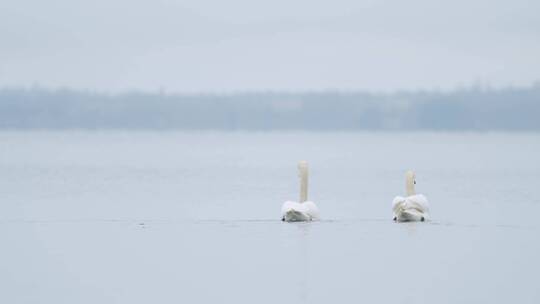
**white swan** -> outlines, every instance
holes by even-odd
[[[300,202],[286,201],[283,205],[281,210],[282,214],[282,221],[292,222],[299,221],[304,221],[319,220],[319,211],[316,205],[312,202],[307,200],[308,182],[308,165],[306,161],[300,161],[298,167],[299,171],[300,183]]]
[[[416,194],[415,190],[416,179],[414,171],[406,171],[406,187],[407,197],[403,197],[399,196],[395,197],[392,203],[393,215],[394,215],[393,220],[400,222],[411,221],[423,221],[429,219],[429,205],[425,196],[421,194]]]

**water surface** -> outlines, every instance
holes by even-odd
[[[107,131],[0,132],[0,287],[0,303],[197,303],[222,302],[249,303],[327,303],[331,302],[424,303],[539,303],[540,295],[537,278],[540,268],[537,258],[540,254],[538,217],[540,198],[535,191],[540,183],[540,135],[530,133],[261,133],[132,132]],[[391,198],[404,194],[404,171],[413,168],[417,174],[417,190],[430,199],[432,222],[395,224],[391,221]],[[298,198],[297,161],[305,158],[310,164],[310,198],[318,204],[324,219],[320,222],[291,224],[279,222],[281,202]]]

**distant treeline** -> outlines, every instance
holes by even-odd
[[[108,94],[63,89],[51,90],[37,88],[25,89],[0,89],[0,129],[170,129],[203,130],[529,130],[540,131],[540,84],[531,87],[498,89],[474,88],[461,89],[450,92],[402,92],[383,94],[330,92],[304,93],[251,93],[220,95],[195,95],[138,93]]]

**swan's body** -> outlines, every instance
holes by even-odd
[[[283,205],[281,210],[282,214],[282,220],[289,222],[304,221],[308,221],[315,220],[319,219],[319,211],[317,207],[314,203],[310,201],[306,201],[302,203],[291,201],[286,201]]]
[[[393,199],[392,205],[394,220],[399,222],[412,221],[423,221],[429,219],[429,205],[427,199],[424,195],[415,193],[415,188],[416,180],[414,172],[408,171],[406,174],[406,187],[407,197],[398,196]]]
[[[392,206],[394,217],[395,220],[400,222],[409,221],[423,221],[428,218],[428,214],[429,208],[427,198],[423,195],[419,194],[406,197],[397,196],[393,201]]]
[[[311,201],[307,201],[308,175],[308,169],[307,162],[301,161],[299,164],[300,190],[300,202],[286,201],[283,205],[281,210],[282,216],[282,220],[287,222],[304,221],[310,221],[319,219],[319,211],[316,205]]]

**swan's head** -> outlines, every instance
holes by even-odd
[[[411,170],[410,170],[405,173],[406,182],[406,191],[408,196],[413,195],[415,195],[415,191],[416,179],[415,173]]]
[[[409,182],[413,184],[416,184],[416,177],[415,173],[412,170],[408,170],[410,171],[407,171],[405,177],[406,175],[406,180],[409,184]]]

